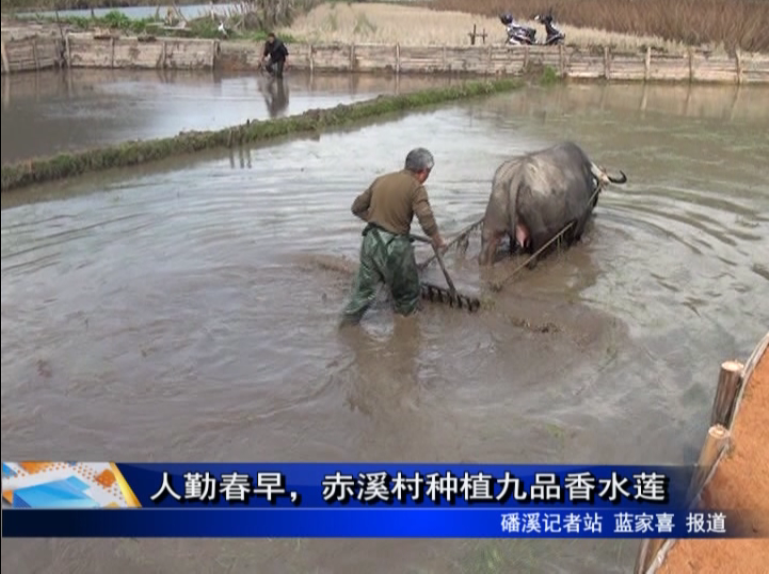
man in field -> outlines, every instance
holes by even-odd
[[[274,33],[270,33],[265,44],[263,55],[263,60],[267,65],[267,71],[273,76],[279,78],[283,77],[284,68],[288,66],[288,59],[289,53],[287,48],[283,42],[276,37]]]
[[[406,157],[404,169],[377,177],[365,192],[359,195],[353,202],[352,213],[368,223],[364,230],[360,253],[360,266],[354,281],[352,296],[343,313],[342,325],[359,323],[366,311],[374,301],[377,288],[381,282],[389,287],[394,301],[396,313],[403,316],[411,315],[417,309],[420,296],[420,283],[412,243],[409,236],[412,219],[415,213],[423,230],[430,238],[438,249],[446,246],[439,232],[424,184],[434,167],[434,159],[431,153],[422,147],[410,151]]]

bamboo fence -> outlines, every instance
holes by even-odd
[[[567,46],[417,46],[370,44],[297,44],[290,47],[292,68],[312,72],[343,72],[413,74],[519,75],[527,71],[550,68],[558,77],[572,79],[603,79],[619,81],[668,81],[755,84],[769,83],[769,55],[752,53],[717,54],[693,49],[681,54],[658,53],[650,48],[637,52],[620,51],[607,47],[585,49]],[[2,40],[2,74],[62,66],[74,68],[196,69],[256,70],[261,60],[261,44],[246,42],[179,38],[133,37],[87,33],[65,33],[60,37],[40,37]]]
[[[769,345],[769,333],[767,333],[758,344],[746,364],[732,360],[722,363],[711,413],[710,427],[698,459],[697,468],[689,487],[689,494],[693,500],[692,506],[696,505],[705,488],[713,477],[727,450],[729,444],[731,431],[746,388],[749,383],[754,370],[766,352]],[[670,550],[675,545],[676,539],[643,539],[640,546],[633,574],[654,574],[663,564]]]

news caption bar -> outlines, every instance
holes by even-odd
[[[686,495],[693,467],[478,465],[408,464],[233,463],[147,464],[64,462],[4,462],[2,466],[3,537],[431,537],[492,538],[509,537],[548,538],[745,537],[750,519],[743,513],[726,509],[690,510]]]

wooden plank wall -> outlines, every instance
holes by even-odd
[[[561,77],[575,79],[605,79],[623,81],[664,81],[742,83],[769,83],[769,55],[752,53],[714,54],[695,49],[681,54],[663,54],[649,49],[637,52],[618,51],[607,47],[592,48],[529,46],[412,46],[369,44],[330,44],[318,45],[299,44],[290,46],[293,69],[315,72],[386,72],[400,74],[426,74],[435,73],[489,75],[517,75],[528,69],[550,68]],[[155,38],[146,42],[134,37],[117,37],[96,38],[92,33],[67,34],[63,42],[54,38],[28,38],[23,40],[3,42],[3,73],[40,69],[56,66],[64,59],[70,67],[109,68],[209,69],[214,67],[232,70],[255,70],[261,59],[261,45],[251,42],[172,38]]]
[[[8,41],[3,40],[1,45],[2,55],[2,74],[6,74],[27,71],[33,71],[53,68],[62,65],[62,42],[59,38],[47,36],[34,36],[25,38]]]

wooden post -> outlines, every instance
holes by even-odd
[[[689,73],[689,83],[692,83],[694,80],[693,56],[693,51],[690,45],[687,50],[688,63]]]
[[[665,542],[665,539],[656,539],[645,539],[642,543],[640,554],[635,569],[634,574],[645,574],[657,556]]]
[[[111,35],[110,40],[110,50],[111,48],[110,66],[112,68],[114,68],[115,48],[115,37]]]
[[[8,109],[10,105],[10,87],[11,81],[7,81],[3,83],[2,91],[3,89],[2,97],[3,109]]]
[[[69,34],[68,32],[65,37],[65,47],[66,53],[67,69],[71,68],[71,61],[72,63],[71,54],[71,48]]]
[[[645,54],[644,65],[644,81],[647,82],[649,81],[651,72],[650,68],[651,66],[651,47],[647,45]]]
[[[211,40],[210,59],[209,65],[212,70],[215,68],[216,54],[217,41],[215,40]]]
[[[400,74],[401,68],[400,43],[396,43],[395,50],[395,56],[396,60],[395,65],[396,74]]]
[[[735,50],[736,72],[736,82],[739,86],[742,82],[742,71],[741,52],[738,46]]]
[[[706,439],[699,456],[696,469],[687,494],[687,500],[693,501],[700,493],[728,443],[730,433],[724,426],[717,424],[709,428]]]
[[[3,71],[8,74],[11,72],[6,47],[5,41],[2,41],[0,45]]]
[[[36,72],[40,69],[38,54],[37,45],[37,37],[33,37],[32,40],[32,47],[33,59]]]
[[[312,75],[314,70],[314,57],[313,59],[314,48],[312,44],[309,44],[308,49],[308,62],[310,74]]]
[[[353,41],[350,46],[350,52],[349,56],[350,66],[350,72],[353,72],[355,69],[355,45]]]
[[[728,429],[731,425],[736,399],[742,383],[741,378],[743,367],[742,363],[735,361],[726,361],[721,365],[715,399],[713,404],[710,423],[712,425],[722,425]]]
[[[609,80],[611,75],[610,56],[610,51],[608,46],[604,46],[603,50],[604,52],[604,75],[605,79]]]
[[[484,27],[484,30],[483,28],[482,32],[480,35],[482,39],[482,42],[485,46],[485,40],[487,36],[487,34]]]
[[[559,65],[560,77],[563,78],[566,76],[565,61],[565,48],[563,43],[559,43]]]
[[[471,45],[475,46],[476,32],[476,23],[475,25],[474,23],[472,32],[467,33],[470,37],[470,41]]]
[[[167,44],[166,39],[162,40],[161,49],[161,69],[165,69],[166,67],[167,55]]]

